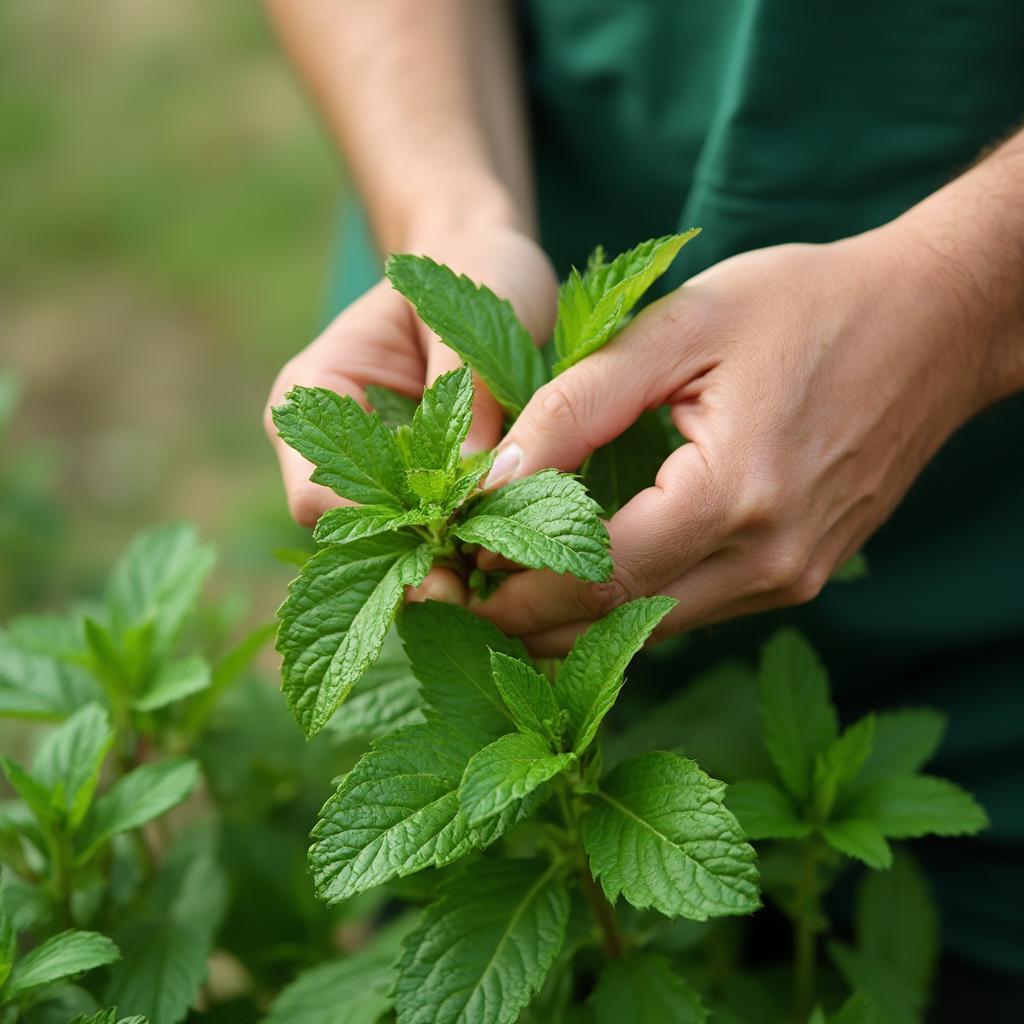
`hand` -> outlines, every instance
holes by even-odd
[[[367,404],[364,389],[369,384],[383,385],[415,399],[437,376],[460,365],[460,358],[436,338],[418,319],[409,303],[384,279],[338,315],[317,339],[285,365],[274,383],[263,422],[279,459],[291,514],[300,524],[312,526],[326,509],[346,503],[327,488],[309,481],[313,466],[280,440],[269,414],[293,385],[326,387]],[[406,251],[425,253],[507,298],[537,341],[548,338],[553,324],[558,284],[548,259],[536,243],[518,231],[501,226],[464,235],[448,232],[442,238],[414,239]],[[477,379],[473,421],[467,451],[493,447],[500,438],[503,417],[500,407]],[[463,585],[452,574],[436,569],[421,588],[420,595],[456,601],[464,601]]]
[[[615,438],[646,409],[667,405],[680,432],[690,440],[663,463],[655,485],[636,496],[609,521],[615,572],[610,583],[594,585],[544,571],[517,572],[475,610],[508,633],[522,636],[537,655],[563,655],[577,633],[626,599],[658,593],[676,597],[680,604],[661,626],[661,636],[752,612],[805,602],[816,596],[836,567],[852,555],[891,513],[932,454],[983,402],[979,395],[984,353],[973,343],[961,283],[943,269],[932,250],[897,222],[876,231],[829,245],[788,245],[745,253],[713,267],[643,312],[613,343],[559,376],[536,394],[503,441],[487,487],[548,467],[575,470],[591,451]]]

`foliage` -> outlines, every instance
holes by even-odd
[[[509,562],[603,582],[612,570],[602,512],[628,501],[651,466],[651,442],[671,443],[658,413],[593,458],[581,477],[549,471],[484,492],[490,454],[464,456],[476,371],[513,417],[549,373],[508,303],[423,257],[395,256],[388,267],[393,282],[469,365],[437,378],[415,406],[373,387],[374,412],[324,389],[295,388],[274,415],[281,436],[314,464],[314,478],[340,495],[313,532],[319,550],[302,563],[278,617],[284,701],[246,667],[270,635],[264,626],[230,645],[195,630],[195,612],[215,557],[190,526],[164,526],[136,537],[112,571],[103,594],[63,615],[15,617],[0,634],[0,711],[23,729],[1,763],[14,798],[0,804],[0,1023],[164,1024],[260,1019],[279,1024],[348,1024],[468,1024],[751,1021],[916,1022],[924,1014],[938,949],[938,923],[925,879],[893,839],[974,833],[985,825],[984,811],[955,784],[920,772],[942,741],[942,717],[920,709],[877,714],[841,729],[823,665],[803,638],[783,631],[766,644],[758,670],[731,661],[630,722],[622,691],[631,663],[675,604],[658,596],[629,601],[580,633],[564,661],[533,661],[522,643],[461,606],[402,600],[437,565],[457,573],[481,593],[499,580],[476,566],[480,548]],[[692,233],[651,241],[607,263],[600,253],[564,286],[555,336],[560,369],[607,344]],[[736,932],[767,899],[792,920],[796,951],[790,997],[741,963]],[[862,869],[852,936],[827,922],[825,895],[844,870]],[[835,967],[826,985],[815,976],[821,946]]]

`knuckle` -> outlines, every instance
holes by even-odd
[[[758,475],[748,475],[733,502],[732,514],[734,526],[739,530],[750,531],[760,531],[772,527],[778,520],[784,501],[786,491],[779,477],[773,474],[762,473]]]
[[[563,437],[566,433],[580,437],[584,436],[582,425],[587,421],[590,407],[590,388],[586,382],[586,374],[578,372],[569,377],[559,377],[545,385],[538,393],[538,409],[540,414],[536,421],[543,432]]]
[[[821,592],[827,582],[829,573],[816,567],[806,569],[788,589],[786,595],[788,602],[794,605],[804,604],[814,600]]]
[[[788,592],[798,586],[804,575],[807,564],[807,556],[802,542],[787,539],[775,542],[769,549],[761,565],[757,578],[759,592]]]
[[[582,602],[581,611],[595,619],[603,617],[615,609],[631,600],[633,588],[618,568],[611,578],[604,582],[591,584],[581,590]]]

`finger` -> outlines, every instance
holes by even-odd
[[[610,344],[571,367],[537,391],[506,435],[484,487],[492,488],[547,467],[574,471],[590,453],[628,429],[645,410],[661,405],[691,378],[705,371],[699,350],[673,314],[681,300],[675,295],[649,307]]]
[[[723,544],[728,528],[724,497],[709,470],[707,462],[696,443],[679,448],[661,468],[656,486],[646,489],[625,505],[608,523],[614,569],[611,581],[595,584],[544,570],[525,571],[512,575],[485,601],[470,604],[471,610],[497,624],[506,634],[523,636],[540,633],[575,621],[599,618],[629,599],[656,593]]]
[[[461,579],[453,571],[442,568],[434,568],[417,588],[408,588],[405,599],[412,604],[432,600],[464,606],[467,598],[467,591]]]
[[[478,568],[485,572],[509,572],[521,570],[522,566],[503,556],[485,549],[480,549],[477,554],[476,561]]]

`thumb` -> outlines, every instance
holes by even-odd
[[[629,329],[612,344],[572,366],[536,392],[502,441],[484,486],[489,489],[549,467],[567,471],[576,470],[587,456],[628,429],[645,410],[664,399],[664,359],[655,359],[656,349],[648,338],[634,335],[631,340]]]

